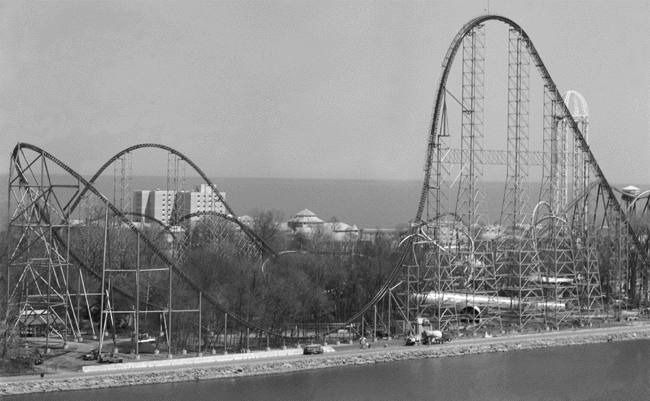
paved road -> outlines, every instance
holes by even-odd
[[[457,339],[450,343],[439,345],[430,345],[434,347],[450,347],[456,345],[477,345],[495,343],[509,343],[539,339],[550,339],[560,337],[566,338],[575,336],[617,334],[634,331],[650,331],[650,324],[643,322],[642,324],[626,325],[625,326],[544,332],[532,334],[519,334],[485,338],[481,337],[473,337]],[[301,355],[261,358],[246,360],[211,362],[180,366],[169,366],[150,368],[85,373],[77,372],[46,373],[45,377],[51,379],[60,379],[82,377],[91,377],[135,373],[154,372],[189,369],[274,362],[290,362],[297,359],[306,358],[328,358],[334,355],[330,353],[321,355],[305,356]],[[405,346],[403,338],[389,341],[382,340],[372,343],[369,349],[360,349],[359,344],[334,346],[336,351],[335,356],[344,356],[373,353],[373,354],[394,351],[398,349],[411,348]],[[27,375],[0,378],[0,382],[20,382],[36,380],[41,380],[40,375]],[[79,358],[82,353],[77,350],[73,350],[65,356],[63,360],[74,360],[74,363],[79,364]],[[93,345],[85,342],[83,348],[85,353],[86,344]]]

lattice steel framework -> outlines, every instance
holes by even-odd
[[[602,315],[604,307],[599,272],[599,247],[606,232],[610,249],[607,261],[614,273],[612,280],[620,287],[617,293],[629,291],[623,285],[630,282],[627,255],[634,237],[606,180],[586,144],[587,116],[570,113],[532,43],[523,30],[510,20],[499,16],[484,16],[471,21],[458,33],[443,62],[443,73],[438,90],[425,166],[425,179],[420,205],[411,233],[403,242],[412,248],[402,256],[405,275],[403,279],[404,318],[413,323],[417,317],[427,317],[441,328],[459,326],[471,321],[473,328],[507,326],[523,329],[531,325],[559,325],[574,321],[587,322]],[[507,150],[483,149],[484,53],[483,22],[492,19],[510,24],[508,54]],[[485,205],[485,191],[480,184],[484,165],[505,165],[506,182],[499,224],[491,227]],[[542,151],[529,151],[530,64],[537,68],[543,83]],[[447,94],[461,105],[460,149],[453,149],[447,112]],[[462,52],[461,101],[447,88],[449,68],[456,52]],[[537,207],[533,208],[529,186],[529,166],[541,166],[541,189]]]
[[[459,256],[456,251],[452,251],[453,233],[457,222],[453,216],[442,215],[449,202],[451,168],[444,160],[445,156],[449,150],[449,123],[446,114],[446,105],[444,105],[445,115],[442,122],[436,145],[436,154],[439,161],[433,166],[432,181],[429,188],[431,198],[428,204],[426,220],[421,222],[414,222],[420,226],[413,245],[411,262],[407,267],[407,275],[406,280],[407,290],[403,295],[409,321],[424,314],[436,314],[439,327],[447,326],[449,319],[455,318],[457,314],[455,309],[451,310],[438,303],[428,307],[423,303],[421,298],[413,297],[412,294],[421,294],[429,291],[448,292],[454,284],[455,269],[459,266]],[[435,280],[427,279],[433,275]]]
[[[622,189],[621,194],[622,202],[626,212],[626,216],[634,227],[639,239],[638,244],[634,244],[633,252],[630,256],[630,281],[629,285],[630,291],[630,299],[644,307],[650,306],[650,265],[643,255],[650,255],[650,190],[630,192]]]
[[[456,203],[457,212],[466,232],[458,238],[461,268],[455,276],[454,291],[466,294],[466,303],[460,305],[460,312],[464,320],[480,323],[477,328],[489,323],[494,319],[500,319],[500,305],[494,301],[497,296],[493,243],[483,239],[482,232],[489,221],[483,176],[483,164],[482,160],[484,132],[485,46],[485,25],[478,25],[463,39],[463,61],[462,66],[461,155],[459,188]],[[478,296],[487,302],[475,303]],[[475,315],[479,315],[483,318],[478,322]]]
[[[450,167],[444,160],[449,150],[448,140],[450,136],[448,129],[448,122],[445,103],[442,107],[445,111],[439,134],[436,139],[435,151],[438,162],[432,166],[432,178],[428,188],[430,199],[427,203],[427,211],[426,220],[413,222],[418,228],[414,235],[411,252],[412,256],[406,266],[406,273],[405,282],[406,290],[401,293],[405,307],[398,306],[399,310],[406,311],[405,320],[411,320],[425,313],[425,309],[435,309],[439,325],[446,325],[449,318],[456,316],[456,310],[451,311],[439,305],[426,307],[420,298],[411,295],[420,294],[433,290],[446,289],[449,285],[453,285],[452,277],[455,263],[458,258],[457,252],[449,252],[453,229],[456,223],[453,217],[450,221],[441,213],[449,202],[450,181]],[[426,279],[431,276],[437,277],[435,281]]]
[[[37,319],[47,322],[47,333],[59,333],[65,343],[69,332],[80,341],[80,312],[87,311],[94,335],[94,314],[99,313],[100,349],[103,345],[108,326],[117,324],[116,316],[131,316],[134,327],[134,339],[139,338],[140,315],[161,314],[168,349],[171,356],[174,346],[188,338],[201,344],[201,310],[209,307],[213,315],[224,314],[242,330],[249,329],[275,337],[279,335],[243,319],[208,294],[202,293],[200,285],[181,269],[158,231],[141,225],[141,231],[126,214],[99,192],[93,184],[102,172],[111,166],[114,173],[112,190],[116,203],[124,205],[123,192],[129,179],[130,151],[145,147],[161,148],[175,155],[168,158],[169,175],[168,184],[178,194],[186,162],[201,176],[223,204],[228,213],[222,215],[240,236],[249,239],[243,253],[251,254],[250,247],[260,247],[267,256],[275,254],[251,229],[240,222],[213,185],[194,163],[171,148],[153,144],[138,145],[122,152],[107,162],[89,182],[53,156],[33,145],[19,143],[13,151],[9,187],[11,195],[8,249],[11,259],[7,266],[7,303],[14,312],[16,325],[23,325]],[[141,287],[142,274],[145,280],[153,274],[163,274],[168,281],[167,296],[157,293],[158,302],[164,297],[165,307],[149,302],[149,286]],[[199,335],[179,336],[172,342],[172,334],[190,327]],[[79,213],[78,221],[71,220],[71,215]],[[71,246],[71,234],[77,238]],[[174,330],[172,322],[182,326]],[[78,288],[74,295],[75,280]],[[89,276],[93,283],[86,283]]]
[[[484,26],[480,25],[467,35],[463,42],[462,90],[461,145],[461,172],[457,208],[457,213],[470,229],[470,235],[473,240],[477,239],[478,229],[489,223],[488,218],[485,195],[485,190],[483,186],[483,167],[477,156],[483,149],[484,105],[484,91],[485,39]]]
[[[612,272],[612,279],[619,288],[624,281],[629,287],[637,273],[628,268],[628,251],[643,247],[632,226],[628,223],[612,190],[530,38],[518,24],[503,16],[491,14],[477,17],[466,23],[456,35],[446,53],[437,90],[426,152],[425,173],[418,209],[410,231],[401,244],[404,249],[399,262],[390,274],[390,279],[366,305],[344,324],[356,321],[387,296],[395,302],[397,325],[413,332],[418,317],[433,318],[439,327],[452,327],[456,323],[471,322],[470,317],[459,317],[490,303],[496,304],[501,318],[488,320],[522,329],[534,323],[561,324],[571,318],[573,322],[602,318],[605,301],[600,293],[599,268]],[[501,21],[510,27],[508,79],[508,146],[506,151],[483,149],[473,155],[484,165],[507,165],[507,184],[501,214],[501,225],[484,227],[478,241],[471,243],[470,225],[462,220],[449,202],[451,188],[462,175],[465,188],[472,185],[465,172],[465,161],[471,160],[468,150],[451,148],[447,103],[448,94],[468,111],[466,100],[460,101],[447,88],[454,57],[486,21]],[[529,69],[530,63],[536,67],[545,89],[542,151],[531,151],[527,148]],[[465,268],[461,250],[473,248],[473,254],[495,277],[497,296],[491,297],[461,291],[467,271],[473,271],[469,263]],[[574,142],[574,153],[580,152],[588,169],[583,175],[582,192],[574,189],[574,198],[569,203],[567,179],[570,161],[579,165],[569,153],[568,146]],[[534,219],[531,214],[530,195],[526,186],[529,166],[542,166],[542,188]],[[468,116],[461,124],[464,132],[476,131]],[[565,119],[574,136],[566,139],[561,121]],[[480,84],[474,81],[476,88],[462,87],[463,93],[480,92]],[[477,312],[479,321],[464,328],[480,327],[485,316]],[[466,209],[475,199],[455,199]],[[459,189],[469,197],[477,193]],[[647,255],[643,253],[639,255],[647,265]],[[455,165],[461,165],[461,173],[456,174]],[[472,58],[464,57],[463,66]]]
[[[52,176],[59,171],[52,171],[43,154],[29,155],[14,150],[9,177],[9,204],[8,241],[7,248],[9,256],[6,275],[7,286],[6,291],[8,310],[17,313],[15,323],[23,335],[41,324],[45,327],[46,349],[49,353],[50,334],[61,338],[66,348],[70,334],[75,341],[81,339],[79,313],[81,309],[80,302],[88,300],[80,291],[81,286],[85,289],[84,276],[68,262],[67,245],[70,241],[71,225],[65,213],[70,197],[79,192],[79,183],[73,180],[58,182]],[[71,281],[75,277],[79,283],[76,295]]]
[[[531,222],[530,191],[529,187],[528,166],[521,161],[520,155],[528,152],[529,146],[529,102],[530,80],[530,56],[527,50],[527,41],[516,29],[510,29],[509,43],[508,74],[508,93],[507,144],[508,158],[505,190],[501,221],[502,226],[511,227],[513,231],[521,230]]]
[[[167,213],[167,221],[171,226],[176,225],[178,221],[182,216],[182,211],[186,209],[184,207],[185,197],[181,195],[185,186],[185,181],[186,177],[185,172],[185,161],[176,154],[170,152],[168,154],[167,173],[167,201],[164,202],[163,213]]]
[[[231,219],[227,219],[213,208],[213,212],[199,213],[200,217],[199,223],[206,229],[203,233],[206,237],[201,240],[207,244],[209,249],[225,256],[235,250],[238,256],[247,258],[260,260],[261,254],[259,249]],[[234,243],[235,247],[231,247]]]
[[[518,29],[509,29],[508,75],[508,108],[507,145],[508,159],[503,207],[500,224],[506,231],[504,236],[497,240],[496,275],[499,289],[503,295],[510,297],[515,301],[509,312],[511,320],[522,328],[532,319],[540,321],[542,312],[537,305],[544,299],[539,283],[540,267],[535,244],[525,232],[532,224],[528,165],[522,163],[520,155],[527,153],[529,148],[529,103],[530,81],[530,56],[528,52],[529,42]]]
[[[564,135],[565,147],[568,151],[569,143],[572,145],[572,153],[565,152],[566,158],[571,160],[573,174],[572,179],[572,198],[575,199],[579,198],[586,192],[589,185],[590,179],[588,155],[581,147],[579,138],[575,133],[568,119],[566,117],[561,120],[561,129]],[[571,115],[586,143],[588,143],[588,137],[589,119],[587,102],[582,95],[575,91],[568,91],[564,97],[564,102],[568,110],[572,111]],[[575,219],[574,227],[584,230],[589,212],[588,206],[588,202],[583,202],[584,207],[577,210],[578,214]],[[569,188],[568,179],[569,173],[566,172],[564,185],[567,193]],[[564,165],[569,164],[567,160]]]
[[[460,167],[455,178],[451,176],[456,167],[446,159],[454,154],[449,145],[448,117],[444,103],[440,130],[436,140],[435,151],[438,161],[433,165],[426,221],[422,223],[412,245],[412,263],[409,267],[407,302],[412,302],[408,316],[428,316],[436,328],[444,329],[464,322],[479,323],[474,327],[478,328],[500,316],[498,303],[493,302],[497,295],[492,243],[480,238],[482,229],[489,222],[482,178],[483,172],[480,156],[483,150],[485,51],[485,28],[481,25],[476,27],[464,38],[462,48],[463,59],[461,81],[461,148],[458,153]],[[433,300],[423,296],[412,297],[412,294],[422,294],[428,292],[434,293]],[[454,190],[456,194],[452,204],[450,195]],[[447,212],[455,205],[455,213]],[[453,188],[457,178],[458,189]],[[483,317],[479,322],[477,314]],[[455,294],[451,298],[445,294]]]
[[[113,204],[123,213],[131,212],[132,196],[132,154],[128,152],[122,155],[113,162]]]
[[[641,249],[638,237],[628,223],[613,192],[590,151],[577,120],[569,112],[533,44],[522,29],[506,17],[491,15],[474,18],[459,31],[445,58],[429,138],[422,195],[410,235],[403,241],[404,253],[382,289],[348,323],[379,303],[382,296],[397,291],[402,304],[396,307],[409,325],[418,316],[432,317],[439,328],[459,327],[465,323],[474,328],[514,325],[522,329],[534,322],[559,324],[577,316],[581,320],[602,316],[603,303],[599,288],[599,269],[610,271],[606,284],[616,288],[615,295],[621,298],[633,292],[635,272],[629,269],[629,248]],[[29,149],[36,152],[36,157],[11,165],[10,189],[14,188],[15,211],[9,225],[14,239],[8,273],[8,301],[22,306],[35,292],[50,316],[72,305],[67,275],[73,258],[79,267],[83,263],[70,252],[70,215],[88,190],[96,195],[104,213],[101,277],[102,318],[118,312],[113,293],[129,298],[129,292],[109,283],[111,274],[123,276],[134,269],[113,264],[108,254],[109,230],[129,230],[136,239],[136,261],[135,308],[136,322],[141,307],[139,273],[140,243],[146,245],[154,261],[162,266],[155,269],[168,275],[168,304],[153,311],[167,315],[167,339],[171,353],[172,312],[189,312],[201,314],[201,300],[248,329],[265,330],[237,316],[211,296],[202,295],[201,288],[165,250],[161,250],[92,185],[99,172],[89,183],[57,160],[57,164],[77,182],[59,185],[51,183],[44,158],[55,159],[32,145],[20,144],[14,153]],[[482,149],[485,57],[484,23],[490,19],[505,22],[510,28],[508,61],[507,148],[505,152]],[[506,160],[506,183],[499,225],[488,235],[481,165],[486,160],[495,163]],[[530,63],[536,66],[544,83],[544,149],[541,154],[528,151]],[[189,159],[164,146],[145,144],[127,149],[122,155],[143,146],[169,150],[166,221],[177,223],[181,218],[169,195],[176,198],[180,192],[183,163],[188,163],[215,192],[216,188]],[[236,218],[222,198],[229,220],[209,234],[217,239],[237,234],[258,252],[275,255],[251,229]],[[453,149],[447,113],[447,93],[462,106],[460,149]],[[535,163],[543,167],[542,198],[533,214],[528,186],[528,167]],[[463,55],[460,102],[447,89],[447,78],[453,57],[461,47]],[[198,309],[173,310],[173,285],[184,284],[198,300]],[[567,198],[569,163],[573,163],[574,185],[572,201]],[[74,193],[63,202],[54,193],[66,187]],[[125,158],[113,168],[123,177],[128,163]],[[35,286],[45,281],[50,292],[46,295]],[[569,157],[568,144],[573,143],[573,154]],[[119,227],[108,222],[113,215]],[[85,266],[90,275],[98,271]],[[402,273],[398,291],[395,282]],[[120,177],[120,188],[127,186]],[[129,266],[135,262],[125,258]]]
[[[558,129],[558,108],[553,94],[554,88],[549,88],[545,84],[544,89],[543,138],[543,160],[542,184],[540,195],[540,200],[547,199],[552,213],[557,214],[564,210],[566,203],[566,199],[563,199],[562,178],[563,161],[565,161],[562,144],[563,140]]]

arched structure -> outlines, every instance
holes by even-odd
[[[586,109],[572,114],[528,35],[517,23],[500,15],[482,15],[466,23],[453,39],[443,62],[427,143],[423,185],[413,225],[402,243],[403,252],[376,295],[344,324],[360,320],[388,296],[388,324],[409,333],[418,318],[432,322],[437,328],[459,330],[525,329],[533,325],[559,325],[571,320],[583,322],[606,316],[612,300],[636,299],[642,291],[647,298],[647,278],[639,285],[636,276],[645,275],[645,252],[631,252],[643,248],[588,145],[581,118],[586,117]],[[198,316],[198,344],[202,344],[202,313],[223,314],[247,330],[278,336],[272,329],[232,312],[216,296],[204,293],[202,285],[180,266],[181,245],[167,249],[129,220],[131,154],[143,148],[167,151],[167,186],[169,191],[180,191],[186,164],[198,174],[223,203],[226,213],[204,213],[236,227],[246,241],[267,258],[278,254],[240,221],[199,167],[180,152],[163,145],[145,144],[129,147],[114,156],[88,181],[50,154],[33,145],[19,143],[13,151],[10,178],[10,260],[7,273],[7,303],[20,305],[18,319],[27,312],[46,316],[50,331],[59,323],[67,329],[61,335],[67,341],[68,326],[78,335],[79,291],[73,296],[69,273],[74,270],[80,287],[87,277],[95,281],[98,292],[82,292],[101,299],[101,340],[107,320],[115,313],[133,314],[137,322],[143,306],[163,317],[170,356],[173,314],[186,312]],[[485,24],[494,21],[504,23],[508,29],[507,101],[504,105],[506,142],[505,149],[484,149],[486,113]],[[101,244],[102,254],[81,258],[69,243],[76,230],[71,216],[91,198],[98,203],[92,219],[86,218],[87,239]],[[140,273],[162,274],[167,284],[164,306],[140,299]],[[495,215],[488,213],[489,195],[484,186],[484,167],[500,166],[504,172],[502,200]],[[540,150],[530,146],[531,99],[542,97],[542,101]],[[93,184],[112,164],[114,172],[113,202],[100,193]],[[574,143],[573,158],[574,166],[574,192],[566,195],[568,143]],[[531,65],[537,68],[544,96],[530,96]],[[461,54],[458,96],[449,83],[454,59]],[[195,215],[182,216],[175,212],[163,223],[168,230]],[[530,186],[532,168],[538,168],[541,186],[536,200]],[[457,106],[461,124],[453,129],[449,113]],[[113,236],[125,239],[115,248]],[[135,280],[124,280],[127,274],[135,274]],[[448,93],[458,104],[446,102]],[[630,268],[637,265],[642,258],[643,269]],[[130,302],[120,304],[116,294]]]
[[[473,328],[513,325],[521,329],[533,323],[549,324],[548,304],[565,305],[562,318],[549,323],[558,324],[569,316],[588,321],[608,307],[602,302],[598,248],[599,236],[606,232],[609,239],[609,258],[618,288],[617,298],[631,291],[632,274],[628,269],[630,244],[638,245],[638,239],[622,212],[621,207],[586,141],[587,107],[583,97],[571,90],[565,102],[529,36],[518,24],[506,17],[495,15],[484,15],[473,19],[463,26],[453,40],[444,59],[436,95],[425,160],[425,176],[415,221],[426,222],[416,226],[432,239],[429,245],[411,236],[413,250],[403,258],[403,314],[406,327],[423,315],[440,327],[459,327],[459,310],[467,306],[479,306],[483,320]],[[509,28],[508,59],[507,147],[504,151],[483,149],[485,84],[485,24],[491,21],[503,22]],[[544,93],[541,151],[534,151],[529,132],[531,66],[536,66]],[[505,188],[498,220],[488,214],[483,178],[483,166],[501,164],[506,168]],[[546,201],[550,208],[532,221],[532,193],[529,186],[530,168],[541,168],[541,187],[538,201]],[[436,216],[453,211],[464,220],[455,233],[467,232],[472,240],[464,244],[437,221]],[[447,94],[451,94],[460,107],[461,127],[449,128]],[[461,57],[460,94],[455,96],[448,86],[453,64],[457,55]],[[484,274],[480,282],[467,286],[466,269],[461,267],[468,264],[479,265]],[[566,194],[566,172],[569,158],[573,160],[574,186],[570,200]],[[522,234],[534,225],[543,221],[545,227],[535,239]],[[569,290],[558,292],[559,279],[571,282]],[[451,148],[454,132],[460,132],[460,148]],[[575,98],[578,112],[569,111],[569,100]],[[485,227],[492,227],[497,234],[487,239]],[[571,152],[567,149],[566,142],[575,144]],[[511,300],[506,306],[504,298]]]
[[[572,114],[562,97],[529,36],[517,23],[504,16],[482,15],[466,23],[455,36],[445,56],[435,99],[424,168],[425,175],[418,207],[411,230],[403,242],[405,250],[386,283],[371,301],[345,324],[360,319],[385,296],[395,300],[395,329],[413,333],[420,316],[442,328],[458,328],[474,319],[463,318],[463,311],[479,309],[480,319],[467,326],[473,330],[512,327],[522,329],[537,322],[546,325],[560,324],[571,319],[590,322],[592,318],[607,316],[613,298],[638,297],[637,289],[647,298],[647,282],[640,288],[635,284],[637,275],[646,276],[646,269],[630,269],[630,260],[647,256],[630,253],[634,249],[641,249],[639,238],[628,223],[620,205],[586,141],[586,127],[582,125],[588,113],[585,100],[578,95],[579,111]],[[492,21],[503,22],[509,28],[508,59],[507,150],[483,149],[485,58],[485,24]],[[530,71],[531,64],[536,67],[543,86],[542,151],[528,150]],[[482,181],[483,166],[500,164],[506,168],[504,198],[497,221],[488,217],[486,194]],[[574,190],[571,198],[562,195],[566,188],[560,180],[562,161],[572,156],[563,148],[561,134],[568,136],[566,143],[574,142]],[[541,187],[538,201],[546,201],[549,207],[532,221],[532,204],[528,182],[530,165],[541,169]],[[461,94],[455,96],[447,86],[454,59],[462,53]],[[447,94],[461,107],[461,129],[449,129]],[[460,215],[463,227],[449,231],[436,216]],[[450,133],[461,131],[460,149],[449,148]],[[477,266],[484,276],[469,286],[466,270],[477,272]],[[608,271],[605,278],[599,276],[600,270]],[[533,226],[543,221],[543,228]],[[599,266],[599,260],[608,266]]]
[[[230,220],[238,226],[263,253],[273,255],[275,251],[268,247],[251,229],[236,218],[236,214],[221,195],[218,189],[199,167],[194,162],[178,151],[170,147],[160,144],[146,143],[132,146],[122,150],[105,162],[89,181],[90,184],[94,184],[101,175],[114,163],[122,159],[125,155],[129,155],[135,151],[141,149],[161,149],[178,158],[189,165],[201,178],[205,183],[209,185],[213,192],[218,198],[220,203],[223,204],[227,212],[226,214],[219,213],[214,215]],[[70,208],[70,214],[74,211],[85,194],[89,190],[87,187],[82,189],[80,195],[75,199]],[[178,180],[178,177],[173,178]]]
[[[98,191],[92,183],[87,181],[60,160],[34,145],[19,143],[13,150],[9,181],[10,193],[9,249],[10,257],[7,269],[6,302],[16,314],[17,321],[36,318],[48,322],[46,329],[48,333],[58,333],[67,344],[69,331],[76,339],[80,339],[80,304],[84,303],[92,321],[89,298],[101,298],[101,311],[100,333],[104,331],[114,314],[134,314],[137,322],[140,312],[140,306],[147,307],[147,313],[157,313],[164,317],[166,340],[171,354],[172,313],[187,312],[201,316],[202,309],[229,315],[231,321],[255,332],[273,336],[279,335],[252,323],[234,313],[211,295],[203,292],[200,284],[176,264],[173,257],[138,227],[114,204]],[[169,289],[166,305],[154,305],[140,298],[139,276],[146,272],[162,272],[168,277]],[[77,226],[88,228],[81,236],[86,239],[93,237],[88,229],[95,227],[95,234],[104,255],[93,267],[84,263],[71,246],[70,237],[78,234]],[[70,217],[81,200],[93,196],[101,205],[103,218],[76,224]],[[273,257],[275,253],[231,213],[220,216],[236,226],[265,253]],[[116,249],[109,249],[109,234],[125,236],[127,245],[123,256],[110,254]],[[119,294],[135,306],[133,310],[119,310],[114,296]],[[118,284],[110,282],[110,275],[121,276],[135,274],[135,280]],[[186,293],[183,310],[174,309],[173,299],[181,293]],[[91,286],[100,290],[95,292],[88,288],[88,279],[97,283]],[[71,275],[78,283],[76,295],[70,279]],[[206,177],[194,164],[189,162],[201,176]],[[195,304],[194,308],[186,308],[187,301]],[[120,221],[117,225],[111,224],[111,220]],[[148,263],[140,261],[146,256]],[[177,289],[172,294],[172,285]],[[100,341],[105,337],[100,334]]]

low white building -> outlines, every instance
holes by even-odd
[[[311,234],[317,231],[323,227],[324,221],[317,217],[314,213],[307,209],[304,209],[295,215],[287,222],[287,226],[293,231],[302,233],[307,234]]]
[[[355,225],[351,225],[341,222],[325,222],[308,209],[304,209],[292,217],[286,224],[286,229],[295,234],[301,234],[310,239],[315,237],[321,235],[335,242],[346,242],[359,240],[359,230]],[[281,227],[285,227],[283,224]]]

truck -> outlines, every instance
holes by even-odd
[[[440,330],[431,330],[431,324],[427,318],[418,318],[416,324],[414,333],[407,337],[405,345],[413,346],[423,344],[423,345],[440,344],[451,341],[451,337],[448,332],[444,332]]]
[[[438,344],[443,344],[446,342],[451,341],[451,336],[447,332],[443,332],[439,330],[425,330],[421,333],[422,343],[423,345]]]

